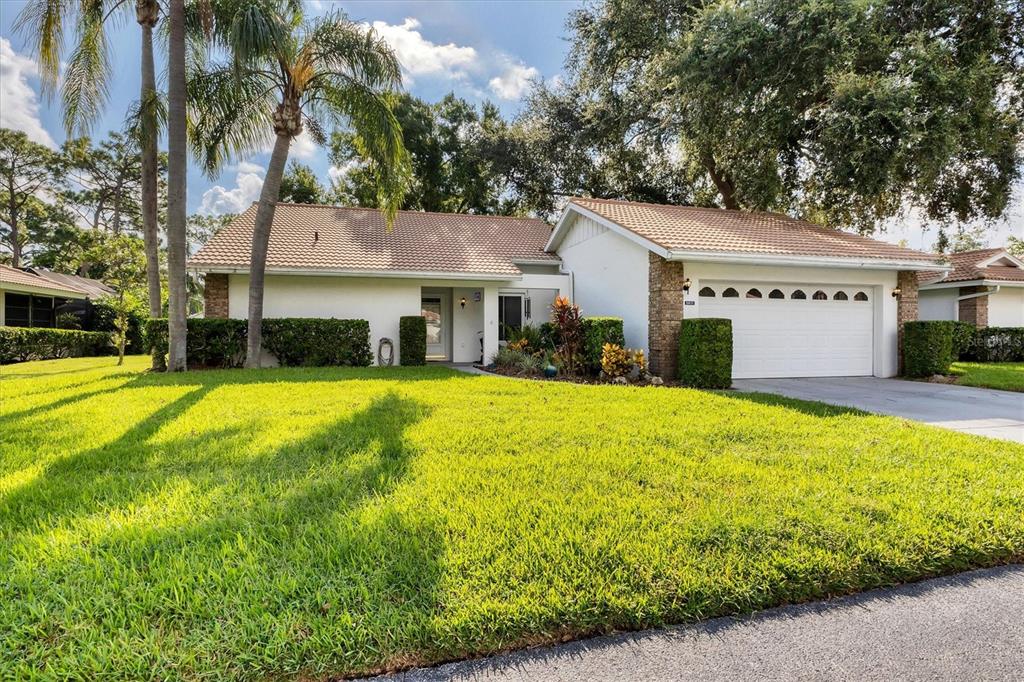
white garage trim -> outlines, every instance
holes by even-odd
[[[805,283],[756,282],[735,280],[705,280],[700,282],[696,294],[700,302],[698,316],[727,318],[733,321],[733,378],[871,376],[875,370],[876,288],[872,286]]]

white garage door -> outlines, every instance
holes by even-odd
[[[832,285],[788,285],[757,283],[701,281],[698,293],[698,307],[700,317],[718,317],[732,319],[734,352],[733,377],[740,378],[837,376],[869,376],[873,370],[873,290],[869,287],[839,287]]]

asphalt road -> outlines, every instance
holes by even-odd
[[[978,571],[824,602],[765,611],[745,619],[720,618],[692,626],[604,637],[404,673],[384,679],[405,682],[452,680],[536,680],[600,682],[607,680],[952,680],[1024,680],[1024,565]]]

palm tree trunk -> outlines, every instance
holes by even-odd
[[[141,82],[141,118],[142,128],[141,151],[141,214],[143,229],[149,308],[150,317],[157,318],[162,314],[161,286],[159,266],[158,199],[158,134],[156,113],[153,108],[156,104],[156,84],[153,48],[153,28],[157,20],[158,6],[154,0],[138,0],[136,5],[137,17],[142,33]],[[152,366],[153,371],[164,371],[164,359],[154,356]]]
[[[291,135],[279,134],[276,139],[264,182],[255,218],[251,256],[248,315],[248,344],[245,368],[259,368],[262,344],[262,325],[265,270],[269,239],[281,183],[288,157]]]
[[[187,166],[185,42],[185,23],[184,0],[170,0],[168,16],[169,27],[168,88],[168,195],[167,217],[169,292],[169,349],[168,370],[176,372],[186,370],[187,300],[185,263],[186,259],[186,178]]]

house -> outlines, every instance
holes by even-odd
[[[995,248],[951,254],[949,258],[953,270],[949,272],[919,272],[920,306],[920,320],[957,320],[974,324],[980,327],[1024,327],[1024,261],[1010,254],[1005,249]]]
[[[71,275],[55,273],[39,268],[20,269],[0,264],[0,326],[39,327],[55,327],[57,315],[63,312],[75,312],[84,310],[83,304],[114,293],[112,289],[97,280]]]
[[[496,352],[507,328],[546,322],[550,305],[558,294],[571,296],[571,277],[561,272],[557,256],[544,250],[551,228],[540,219],[400,211],[390,231],[379,210],[319,205],[278,203],[268,250],[264,291],[264,317],[324,317],[365,319],[369,322],[372,350],[376,353],[380,338],[390,338],[399,357],[399,317],[419,314],[427,318],[428,360],[477,363]],[[205,316],[247,318],[251,238],[256,209],[255,204],[207,243],[189,262],[190,270],[205,274]]]
[[[734,377],[895,375],[898,371],[898,336],[901,322],[917,318],[917,272],[950,270],[937,256],[775,214],[572,198],[554,229],[536,219],[400,211],[390,232],[376,210],[279,203],[268,252],[264,315],[268,317],[313,316],[368,319],[374,351],[382,336],[398,341],[398,317],[423,314],[428,320],[429,359],[471,362],[490,357],[501,344],[504,328],[545,321],[555,295],[570,296],[587,314],[622,317],[627,346],[648,349],[652,370],[669,378],[675,374],[680,321],[684,317],[729,317],[734,325]],[[215,237],[188,263],[191,270],[206,274],[206,316],[244,318],[247,314],[249,260],[255,205]]]

